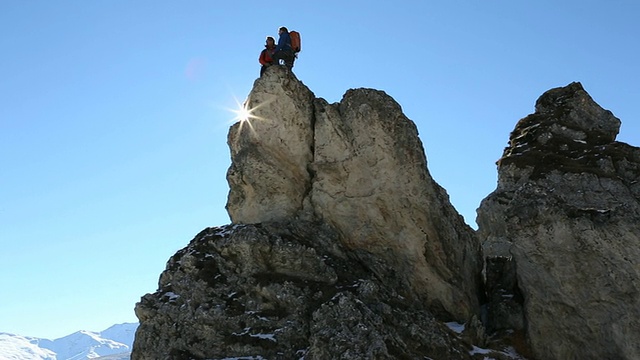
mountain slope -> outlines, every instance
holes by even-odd
[[[101,332],[100,331],[100,336],[105,339],[109,339],[120,343],[128,345],[130,347],[134,340],[135,334],[138,324],[136,323],[125,323],[121,324],[116,324]]]
[[[38,343],[40,339],[27,337],[5,333],[0,333],[0,359],[5,360],[56,360],[56,354],[50,350],[39,347]]]
[[[128,359],[138,324],[132,323],[124,323],[115,325],[101,332],[81,331],[53,340],[22,336],[12,334],[0,333],[0,360],[74,360],[95,359],[108,356],[109,359]]]

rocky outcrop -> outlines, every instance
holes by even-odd
[[[320,219],[337,231],[343,244],[363,257],[372,271],[394,283],[404,295],[421,299],[444,318],[463,321],[479,313],[480,271],[482,267],[479,244],[473,232],[451,205],[445,191],[433,181],[427,169],[426,158],[415,124],[404,116],[399,105],[383,92],[370,89],[349,90],[339,104],[328,104],[324,99],[314,99],[313,94],[290,74],[275,68],[257,80],[248,98],[247,107],[252,110],[252,120],[235,124],[228,133],[233,163],[228,173],[230,192],[227,208],[234,223],[246,224],[297,218]],[[382,271],[388,267],[393,268],[393,272]]]
[[[254,85],[246,103],[251,115],[231,127],[228,138],[232,161],[227,177],[230,187],[227,206],[233,225],[206,230],[170,259],[156,293],[145,295],[135,310],[140,322],[132,359],[207,359],[232,357],[282,359],[386,359],[403,358],[472,359],[475,353],[472,343],[481,344],[485,336],[479,321],[482,260],[480,242],[449,202],[447,194],[429,175],[425,155],[414,123],[403,115],[400,106],[384,92],[368,89],[349,90],[340,103],[330,104],[316,97],[294,75],[278,67],[271,67]],[[462,335],[445,325],[446,320],[467,324]]]
[[[266,223],[251,225],[232,225],[204,230],[170,259],[161,277],[158,292],[144,296],[135,309],[141,324],[136,339],[133,359],[157,360],[162,359],[216,359],[231,358],[254,359],[411,359],[427,357],[436,359],[471,359],[472,347],[460,340],[456,333],[434,318],[421,303],[398,294],[393,287],[383,282],[339,242],[338,235],[326,225],[304,221],[286,223]]]
[[[621,121],[595,103],[578,82],[548,91],[536,103],[536,112],[519,121],[498,164],[498,188],[483,201],[478,211],[478,233],[469,228],[449,202],[446,192],[431,178],[416,127],[389,95],[373,89],[349,89],[339,103],[331,104],[316,96],[290,72],[274,66],[256,81],[246,103],[251,115],[230,128],[228,139],[232,161],[227,176],[230,187],[227,208],[233,224],[204,230],[170,259],[160,278],[158,291],[144,296],[135,308],[140,322],[131,359],[432,359],[522,359],[521,354],[533,359],[640,359],[640,239],[640,149],[615,141]],[[498,350],[492,351],[476,347],[484,344]]]
[[[482,265],[479,243],[474,234],[450,203],[447,194],[431,177],[427,169],[426,157],[414,123],[404,116],[399,105],[384,92],[368,89],[348,90],[339,104],[327,104],[322,98],[316,101],[314,161],[311,168],[314,174],[310,199],[315,214],[340,232],[342,242],[351,249],[366,252],[381,258],[395,271],[392,275],[376,268],[376,261],[370,261],[371,269],[392,282],[402,286],[427,302],[432,310],[443,316],[463,321],[478,313],[478,296],[481,282],[479,276]]]
[[[250,117],[233,125],[228,134],[228,143],[231,153],[232,163],[226,176],[230,187],[227,206],[227,210],[233,223],[255,223],[292,218],[302,209],[304,200],[310,190],[311,176],[307,168],[313,159],[313,124],[314,120],[313,93],[292,75],[274,67],[267,75],[257,80],[244,106],[251,111]]]
[[[494,330],[509,328],[525,332],[534,357],[538,359],[640,359],[640,268],[640,149],[614,141],[621,123],[611,112],[603,109],[591,99],[578,82],[548,91],[537,100],[535,113],[520,120],[511,135],[510,142],[498,164],[498,188],[483,201],[478,211],[479,234],[487,257],[487,288],[490,292],[488,325]]]

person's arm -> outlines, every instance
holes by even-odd
[[[265,49],[266,50],[262,50],[259,57],[259,61],[261,65],[265,65],[267,63],[266,54],[267,50]]]

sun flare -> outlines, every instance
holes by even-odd
[[[251,103],[250,99],[246,99],[242,104],[236,99],[235,99],[237,106],[235,109],[227,109],[230,111],[235,114],[235,115],[231,122],[234,123],[239,123],[239,132],[241,133],[246,124],[247,129],[256,137],[258,136],[254,127],[254,122],[259,121],[270,121],[256,114],[261,112],[258,109],[269,104],[274,101],[275,97],[269,99],[251,107],[248,105]]]
[[[252,113],[251,109],[248,108],[246,103],[241,105],[239,103],[239,108],[234,110],[232,110],[236,115],[234,119],[234,120],[238,121],[243,122],[249,121],[252,117]]]
[[[251,132],[255,134],[255,131],[251,120],[259,118],[253,114],[254,109],[248,108],[249,101],[247,100],[242,104],[236,99],[237,108],[229,110],[235,114],[235,116],[232,120],[232,122],[239,122],[239,129],[241,133],[245,124],[247,125]]]

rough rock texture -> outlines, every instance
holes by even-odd
[[[414,123],[404,116],[399,105],[384,92],[368,89],[349,90],[339,104],[328,104],[324,99],[314,99],[313,94],[292,75],[274,68],[256,82],[248,98],[248,107],[254,110],[255,120],[234,125],[228,134],[233,163],[228,173],[230,192],[227,208],[233,223],[255,223],[296,218],[320,219],[338,231],[341,240],[349,249],[373,256],[368,262],[371,270],[395,283],[404,295],[422,299],[444,318],[463,321],[479,313],[478,295],[480,291],[482,261],[479,243],[473,231],[451,205],[445,191],[433,181],[427,170],[426,158]],[[390,273],[382,271],[378,264],[395,269]]]
[[[137,334],[132,358],[153,360],[166,359],[216,359],[231,358],[256,359],[415,359],[428,357],[434,359],[471,359],[472,347],[460,340],[458,335],[433,317],[421,303],[404,297],[379,279],[339,243],[338,236],[326,225],[301,221],[288,223],[265,223],[253,225],[232,225],[204,230],[170,259],[161,277],[158,292],[145,295],[135,309],[141,323]]]
[[[470,344],[483,344],[484,330],[479,321],[482,261],[480,241],[450,204],[446,192],[431,179],[426,166],[426,159],[415,125],[403,115],[400,106],[384,92],[367,89],[349,90],[338,105],[317,98],[292,74],[278,67],[271,67],[255,83],[246,103],[251,112],[250,119],[231,126],[228,137],[232,160],[227,176],[230,187],[227,208],[234,225],[202,231],[189,245],[171,258],[161,278],[158,292],[145,295],[135,309],[140,322],[132,359],[213,359],[236,358],[259,359],[475,359],[485,354]],[[466,323],[464,332],[451,330],[444,322]]]
[[[372,264],[372,269],[392,281],[414,291],[430,305],[432,310],[463,321],[478,312],[479,275],[482,264],[479,245],[474,233],[452,206],[445,191],[433,181],[427,169],[426,157],[414,123],[404,116],[399,105],[381,90],[357,89],[347,91],[340,103],[328,105],[323,99],[316,100],[315,149],[312,167],[314,175],[310,199],[315,214],[340,232],[342,241],[351,249],[363,250],[382,257],[394,270],[394,274],[385,273]]]
[[[331,104],[315,96],[293,74],[273,66],[254,85],[247,102],[252,117],[231,127],[228,138],[232,161],[227,177],[231,186],[227,206],[233,225],[206,229],[170,259],[160,278],[158,291],[144,296],[135,308],[140,322],[132,355],[133,360],[166,359],[523,359],[514,350],[532,359],[640,359],[640,169],[640,149],[615,141],[621,122],[594,102],[578,82],[544,93],[536,103],[536,112],[519,121],[498,166],[498,187],[478,209],[478,234],[469,228],[449,202],[446,192],[431,179],[415,125],[403,115],[399,105],[383,92],[370,89],[350,89],[339,103]],[[487,344],[498,351],[480,349]]]
[[[228,142],[231,152],[232,164],[226,176],[231,189],[228,198],[227,210],[233,223],[254,223],[292,218],[302,208],[303,202],[310,189],[310,174],[307,168],[313,158],[313,93],[293,76],[274,67],[267,75],[256,81],[245,105],[247,109],[251,109],[251,119],[234,124],[228,133]]]
[[[479,232],[487,258],[487,288],[490,293],[488,324],[494,329],[507,328],[524,330],[535,359],[640,359],[640,231],[640,149],[614,141],[621,122],[610,112],[598,106],[577,82],[567,86],[551,90],[542,95],[536,104],[536,112],[519,121],[499,162],[497,189],[483,201],[478,211]]]

